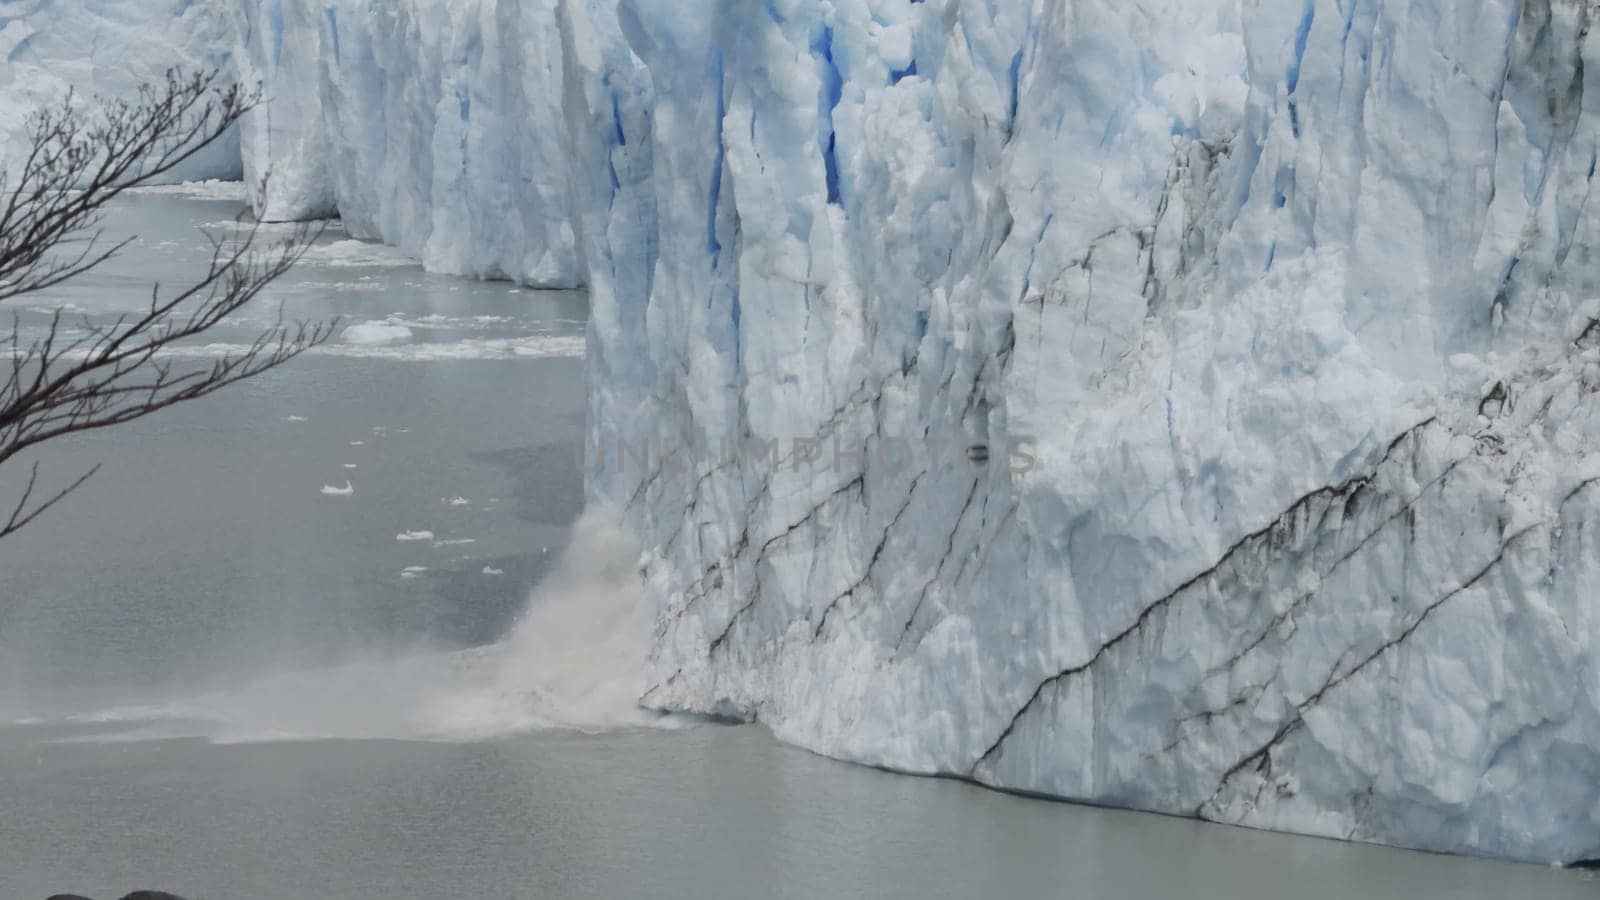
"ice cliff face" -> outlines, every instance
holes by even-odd
[[[1600,534],[1600,328],[1593,325],[1600,220],[1587,205],[1600,147],[1592,5],[1571,0],[706,0],[229,0],[238,72],[272,97],[243,133],[246,176],[273,175],[257,205],[277,218],[341,212],[355,232],[394,242],[444,270],[591,287],[592,498],[616,506],[647,548],[645,580],[654,609],[646,704],[758,718],[788,740],[843,758],[1075,798],[1256,826],[1544,861],[1600,857]]]
[[[268,218],[295,219],[339,214],[353,234],[397,245],[438,271],[567,288],[583,281],[571,219],[569,163],[562,119],[560,36],[555,24],[555,0],[399,0],[377,4],[361,0],[226,0],[237,39],[234,60],[241,81],[261,83],[270,102],[244,122],[244,169],[259,211]]]
[[[647,704],[760,718],[787,739],[842,758],[1057,795],[1279,829],[1541,860],[1600,856],[1600,619],[1596,615],[1600,352],[1591,322],[1598,220],[1587,204],[1597,151],[1591,6],[1578,2],[971,0],[734,3],[571,0],[563,5],[579,213],[594,294],[591,417],[609,455],[591,490],[622,508],[653,552],[645,572],[657,609]]]
[[[230,68],[228,26],[211,5],[181,0],[0,0],[0,157],[0,173],[17,164],[14,157],[26,152],[27,116],[41,105],[58,103],[72,87],[85,102],[95,97],[132,98],[142,84],[161,81],[171,66],[192,71]],[[171,180],[218,178],[236,179],[241,175],[238,137],[230,135],[167,176]]]

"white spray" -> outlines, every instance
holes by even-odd
[[[443,734],[465,737],[536,728],[569,728],[589,730],[647,724],[656,718],[637,706],[643,688],[646,623],[643,618],[637,563],[639,554],[631,538],[615,527],[613,517],[590,511],[578,521],[573,539],[553,573],[537,588],[527,610],[504,641],[484,653],[486,681],[453,695],[436,698],[430,716]]]
[[[540,729],[604,730],[668,723],[636,703],[642,692],[646,626],[642,616],[637,549],[606,514],[589,511],[575,526],[573,538],[552,573],[534,590],[527,609],[506,638],[496,645],[464,651],[420,653],[268,677],[244,688],[212,692],[176,702],[116,709],[68,719],[119,726],[113,733],[97,733],[91,740],[137,740],[199,735],[222,743],[304,739],[382,739],[471,740]]]

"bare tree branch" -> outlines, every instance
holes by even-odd
[[[37,485],[39,470],[39,464],[36,460],[32,466],[29,480],[20,499],[14,507],[7,521],[0,529],[0,538],[4,538],[26,526],[75,491],[97,473],[101,466],[97,465],[46,500],[35,505],[30,509],[28,504]]]
[[[262,248],[259,224],[242,223],[231,235],[206,235],[214,251],[206,271],[195,281],[172,292],[154,284],[145,310],[98,325],[87,315],[70,328],[57,308],[41,336],[25,341],[22,318],[13,313],[9,343],[10,365],[0,368],[0,466],[33,447],[66,435],[120,425],[174,405],[205,396],[277,367],[330,338],[337,322],[278,322],[240,349],[198,364],[184,352],[186,343],[225,321],[293,267],[322,232],[303,224],[288,237]],[[106,244],[102,224],[107,206],[127,190],[162,177],[223,136],[259,99],[259,95],[220,81],[216,71],[186,75],[173,70],[163,83],[144,87],[136,101],[109,101],[92,118],[80,118],[73,97],[32,117],[31,140],[12,187],[0,178],[0,301],[40,295],[96,269],[129,247],[133,238]],[[0,532],[0,539],[29,524],[85,483],[98,467],[41,502],[33,502],[40,475],[35,461],[27,484]]]

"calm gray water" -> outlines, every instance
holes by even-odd
[[[1093,900],[1324,898],[1593,898],[1600,885],[1574,874],[1257,833],[1175,819],[1024,800],[953,782],[903,777],[835,763],[777,744],[756,728],[704,728],[675,732],[632,731],[591,738],[548,734],[481,743],[339,742],[220,746],[195,741],[46,745],[0,735],[2,896],[37,899],[64,888],[106,898],[135,885],[157,884],[205,898],[693,898],[981,898],[1066,897]]]
[[[257,380],[121,428],[52,443],[42,456],[44,477],[64,482],[98,463],[102,471],[65,505],[0,546],[0,712],[59,708],[65,690],[88,693],[201,683],[338,660],[356,647],[467,646],[498,637],[562,544],[583,503],[577,457],[583,419],[581,345],[587,306],[582,294],[535,292],[427,274],[378,247],[361,248],[335,229],[308,259],[235,323],[206,337],[223,345],[250,340],[282,309],[288,318],[408,323],[412,340],[386,345],[334,344]],[[120,259],[51,300],[103,321],[146,302],[150,283],[196,277],[209,255],[196,226],[227,227],[243,205],[157,195],[121,203],[108,225],[113,234],[138,233],[142,239]],[[12,497],[24,465],[0,476],[0,498]],[[42,326],[48,313],[22,304],[24,326]],[[397,534],[434,532],[436,541],[397,541]],[[351,497],[322,494],[349,485]]]
[[[390,344],[340,344],[247,386],[124,428],[52,446],[43,460],[62,479],[98,462],[107,468],[68,504],[0,549],[0,899],[70,891],[110,898],[137,887],[158,887],[198,898],[742,898],[746,897],[1417,898],[1596,897],[1600,884],[1581,873],[1409,853],[1016,798],[949,781],[903,777],[833,762],[778,744],[758,727],[619,728],[596,734],[516,729],[478,740],[420,741],[404,711],[476,659],[468,649],[503,638],[572,535],[582,502],[576,455],[582,424],[582,298],[437,277],[336,235],[274,294],[288,314],[408,327],[410,336]],[[130,199],[111,226],[145,235],[137,251],[58,301],[99,317],[135,303],[149,279],[177,277],[204,259],[193,226],[235,216],[239,202],[163,195]],[[271,304],[214,341],[239,342],[276,311]],[[287,732],[324,739],[260,740]],[[396,540],[426,530],[433,540]]]

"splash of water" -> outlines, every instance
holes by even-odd
[[[222,743],[304,739],[378,739],[473,740],[546,728],[594,731],[674,723],[637,706],[642,691],[646,625],[642,616],[636,547],[605,513],[587,512],[578,522],[572,540],[552,574],[535,589],[524,614],[501,643],[468,651],[424,653],[273,676],[241,689],[213,692],[171,703],[120,708],[67,719],[73,723],[115,726],[95,733],[91,740],[140,740],[198,736]]]
[[[638,549],[607,515],[590,512],[579,521],[573,539],[553,574],[543,582],[508,638],[486,653],[488,680],[440,698],[430,705],[428,717],[442,734],[467,737],[538,728],[604,729],[649,724],[658,718],[637,705],[644,688],[643,669],[646,628],[637,569]]]

